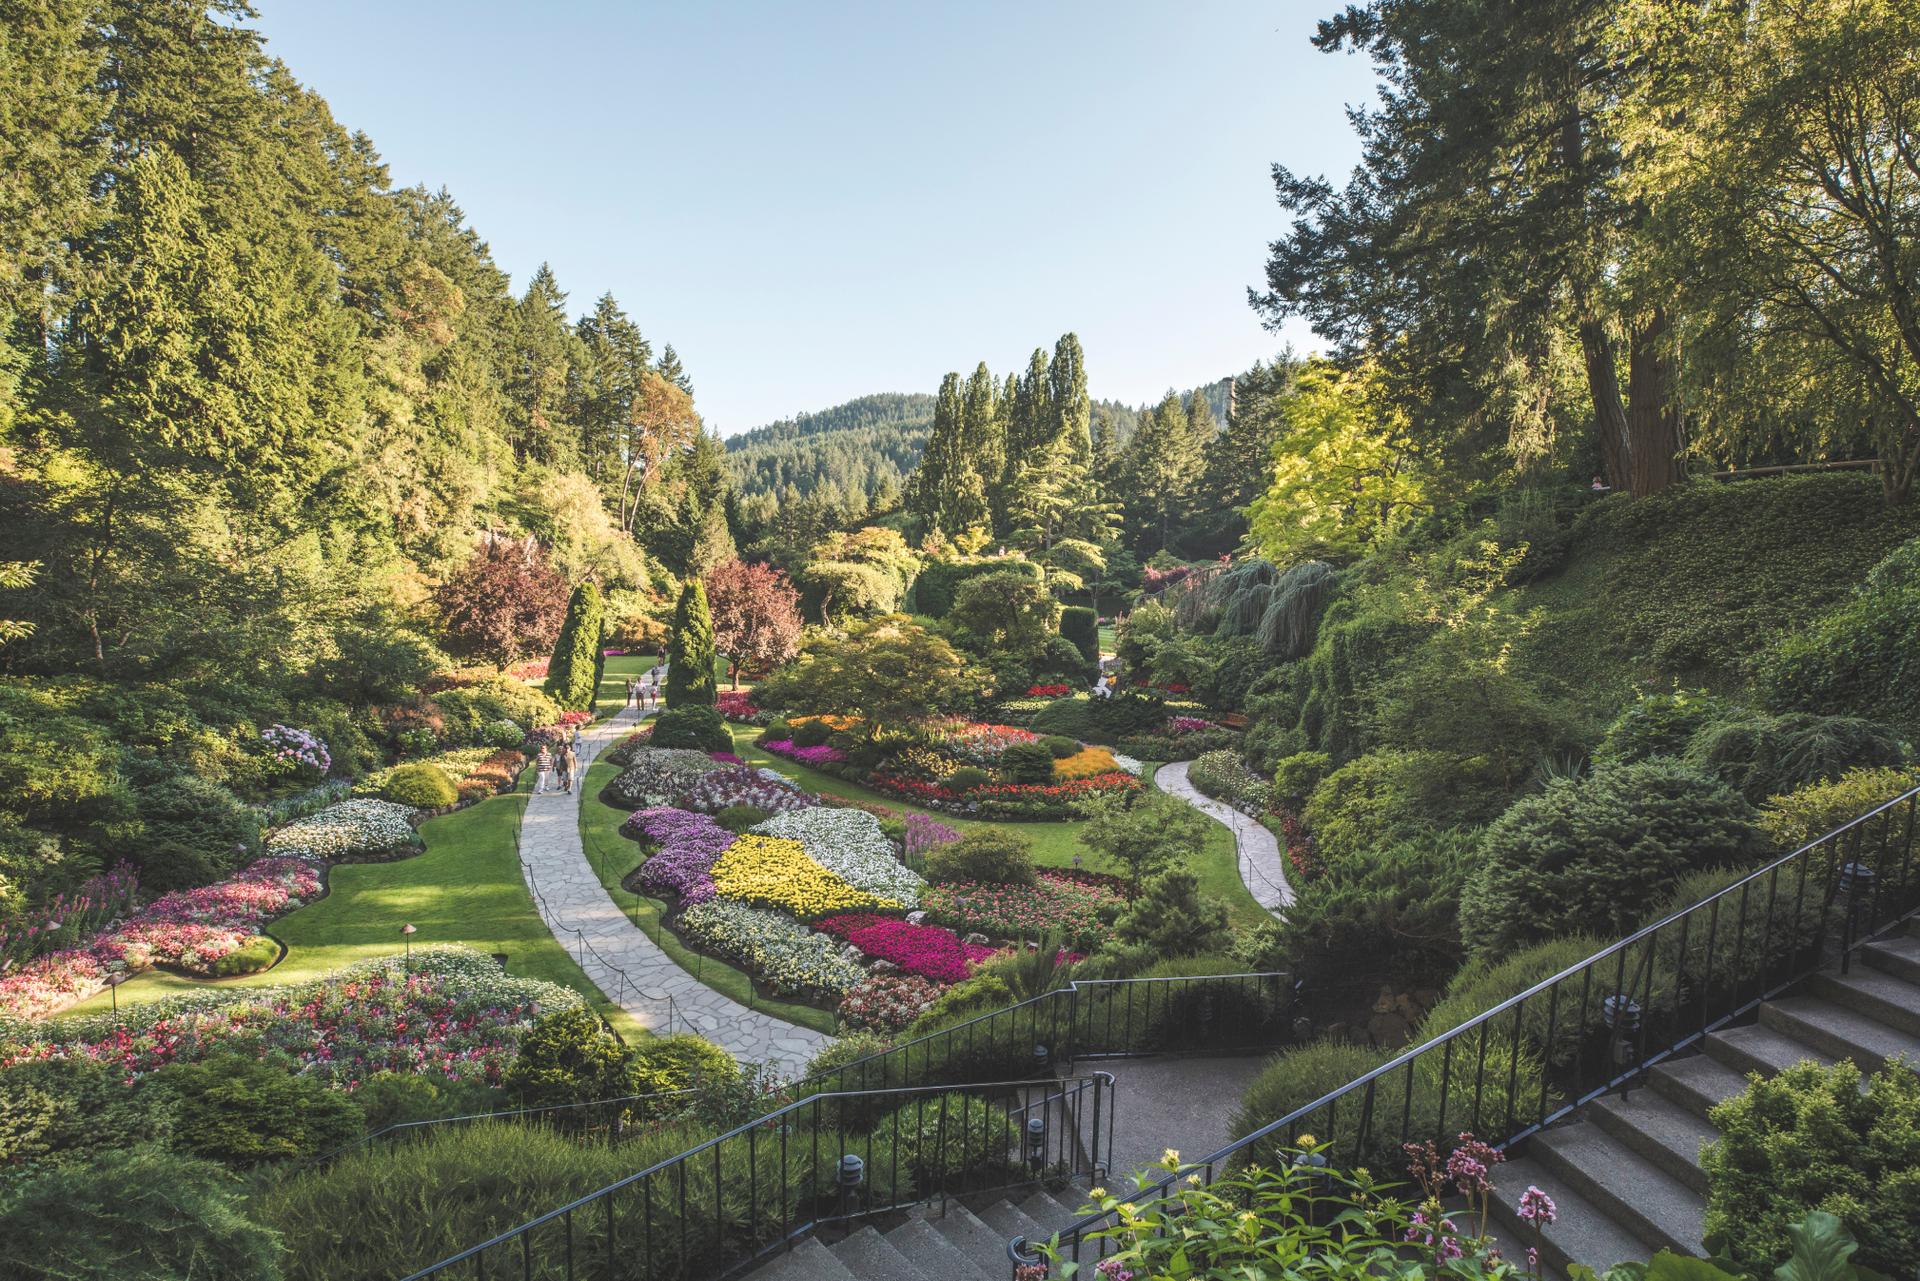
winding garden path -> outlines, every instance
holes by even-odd
[[[701,983],[657,946],[607,894],[585,852],[580,832],[580,808],[587,800],[584,787],[572,792],[529,796],[518,840],[523,873],[545,924],[603,993],[645,1026],[656,1031],[694,1031],[748,1063],[772,1062],[795,1075],[831,1038],[742,1005]],[[630,708],[580,734],[576,748],[580,759],[576,777],[580,779],[599,752],[638,722],[637,710]]]
[[[1230,829],[1235,839],[1241,878],[1252,895],[1267,911],[1279,916],[1294,900],[1294,893],[1287,879],[1284,859],[1277,838],[1260,822],[1221,802],[1208,797],[1198,791],[1189,779],[1190,760],[1162,765],[1155,774],[1155,783],[1163,791],[1180,798]]]

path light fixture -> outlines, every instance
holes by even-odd
[[[1642,1009],[1639,1003],[1621,993],[1605,997],[1602,1003],[1603,1016],[1612,1034],[1612,1059],[1615,1066],[1626,1067],[1633,1063],[1636,1053],[1634,1041],[1641,1029]]]
[[[409,976],[411,972],[410,956],[411,938],[416,931],[416,927],[408,922],[401,927],[401,932],[405,949],[405,969]]]
[[[110,992],[113,1017],[117,1027],[120,1023],[117,1006],[117,991],[119,986],[126,981],[129,976],[127,972],[117,972],[108,976],[105,980]]]
[[[1877,874],[1869,865],[1851,860],[1839,869],[1836,889],[1846,900],[1846,920],[1840,970],[1844,976],[1848,972],[1862,904],[1871,900]]]
[[[839,1192],[840,1213],[847,1231],[851,1232],[851,1211],[854,1198],[864,1179],[864,1161],[858,1154],[846,1153],[839,1160],[835,1176],[835,1182]]]
[[[1044,1167],[1047,1148],[1047,1124],[1044,1116],[1029,1117],[1026,1123],[1026,1158],[1029,1166],[1036,1174]]]

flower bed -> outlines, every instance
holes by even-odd
[[[675,798],[674,803],[679,808],[713,814],[732,806],[752,806],[773,815],[812,807],[815,803],[812,797],[772,771],[762,771],[740,764],[725,768],[717,768],[701,777]]]
[[[1043,784],[991,783],[963,792],[878,771],[868,779],[868,785],[927,807],[969,816],[1026,819],[1050,819],[1072,817],[1076,812],[1077,803],[1091,796],[1138,789],[1142,785],[1140,779],[1118,768],[1113,771],[1084,778]]]
[[[917,906],[924,881],[896,857],[893,844],[882,831],[877,818],[863,810],[814,808],[774,816],[752,829],[760,835],[797,841],[809,859],[855,888],[908,907]]]
[[[836,1002],[866,975],[859,966],[841,955],[840,946],[828,936],[814,932],[786,915],[719,898],[687,907],[673,922],[683,936],[717,955],[745,965],[781,994],[824,1003]]]
[[[677,894],[685,905],[712,899],[716,893],[711,874],[713,863],[737,838],[706,816],[672,808],[653,808],[634,813],[621,830],[659,844],[657,851],[629,878],[642,890]]]
[[[636,749],[631,756],[631,764],[603,790],[601,800],[606,804],[630,810],[665,805],[719,768],[704,751],[694,749],[645,747]]]
[[[1054,774],[1056,781],[1070,781],[1113,773],[1120,769],[1114,755],[1110,750],[1100,747],[1083,747],[1080,751],[1055,761]]]
[[[288,1054],[304,1073],[349,1089],[378,1071],[391,1070],[496,1084],[516,1053],[522,1031],[535,1015],[580,1003],[577,993],[544,981],[506,976],[490,958],[465,947],[416,948],[407,976],[398,957],[360,962],[325,980],[282,988],[212,991],[131,1007],[117,1017],[101,1014],[50,1022],[0,1024],[0,1066],[45,1059],[86,1058],[114,1064],[131,1079],[171,1062],[192,1062],[219,1051]]]
[[[1284,845],[1291,866],[1302,880],[1313,880],[1326,870],[1312,836],[1299,814],[1290,808],[1282,807],[1276,813],[1278,833]]]
[[[599,758],[624,769],[632,764],[637,754],[649,746],[651,740],[653,725],[649,723],[624,736],[618,743],[602,752]]]
[[[1036,684],[1029,687],[1026,692],[1026,697],[1031,698],[1051,699],[1068,695],[1072,692],[1072,687],[1066,684],[1052,683],[1054,684]]]
[[[710,873],[719,897],[785,911],[804,921],[839,912],[901,906],[896,902],[862,891],[809,858],[799,840],[754,834],[740,837],[717,858]]]
[[[310,731],[275,723],[260,734],[260,742],[271,763],[271,772],[287,775],[306,773],[310,777],[324,774],[331,768],[331,757],[326,742]]]
[[[518,680],[527,681],[541,680],[549,674],[551,658],[541,658],[522,662],[507,668],[505,674]]]
[[[933,741],[940,751],[965,763],[987,767],[996,766],[1008,747],[1037,741],[1041,736],[1030,730],[1010,725],[959,721],[933,726]]]
[[[972,966],[994,954],[992,947],[964,943],[952,930],[881,916],[855,913],[830,916],[818,922],[816,929],[851,943],[866,956],[891,962],[903,971],[942,983],[958,983],[970,976]]]
[[[1223,802],[1248,816],[1258,818],[1267,813],[1273,789],[1270,783],[1247,767],[1236,752],[1224,749],[1202,753],[1189,768],[1189,780],[1202,794]]]
[[[743,691],[728,691],[719,693],[716,700],[716,708],[724,720],[735,723],[761,725],[767,722],[768,716],[752,703],[750,693]]]
[[[9,930],[0,930],[0,963],[13,967],[51,951],[80,946],[109,921],[130,914],[138,893],[138,877],[130,866],[123,863],[112,872],[92,877],[71,893],[64,893],[34,909],[28,917]]]
[[[759,745],[768,752],[788,758],[812,767],[841,764],[847,760],[847,754],[841,749],[824,744],[806,747],[796,747],[791,739],[763,740]]]
[[[930,920],[963,933],[977,932],[999,938],[1032,939],[1054,932],[1075,949],[1090,950],[1097,946],[1106,928],[1125,904],[1124,896],[1112,885],[1047,869],[1033,885],[1009,885],[958,881],[929,885],[920,900]]]
[[[838,1015],[844,1028],[890,1032],[901,1030],[916,1020],[936,1001],[943,990],[942,986],[920,976],[907,974],[867,975],[847,991],[838,1008]]]
[[[463,800],[474,800],[512,789],[529,759],[519,750],[504,750],[491,753],[457,782],[456,788]]]
[[[356,799],[336,803],[312,815],[283,826],[267,836],[266,847],[270,854],[329,862],[362,862],[390,860],[417,850],[419,842],[411,821],[415,811],[411,807],[373,799]]]

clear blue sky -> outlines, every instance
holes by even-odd
[[[574,0],[257,0],[270,50],[328,99],[342,123],[371,135],[399,183],[449,187],[519,288],[542,259],[551,262],[576,314],[611,289],[657,346],[671,340],[687,366],[708,423],[728,433],[874,391],[934,391],[943,372],[986,360],[1000,374],[1068,329],[1081,334],[1094,395],[1138,402],[1235,371],[1310,333],[1266,334],[1244,301],[1282,224],[1268,166],[1345,175],[1358,153],[1343,107],[1373,93],[1365,61],[1315,52],[1306,41],[1334,0],[1054,0],[639,4]]]

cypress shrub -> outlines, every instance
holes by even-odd
[[[543,688],[564,709],[591,710],[598,691],[605,617],[604,600],[596,583],[589,580],[578,585],[572,593]]]
[[[676,608],[665,695],[666,707],[673,708],[688,705],[712,706],[717,702],[716,653],[711,615],[704,587],[698,578],[692,578],[683,588]]]
[[[1062,612],[1059,625],[1059,634],[1073,643],[1090,665],[1097,665],[1099,661],[1098,615],[1092,608],[1081,606],[1066,606]]]

